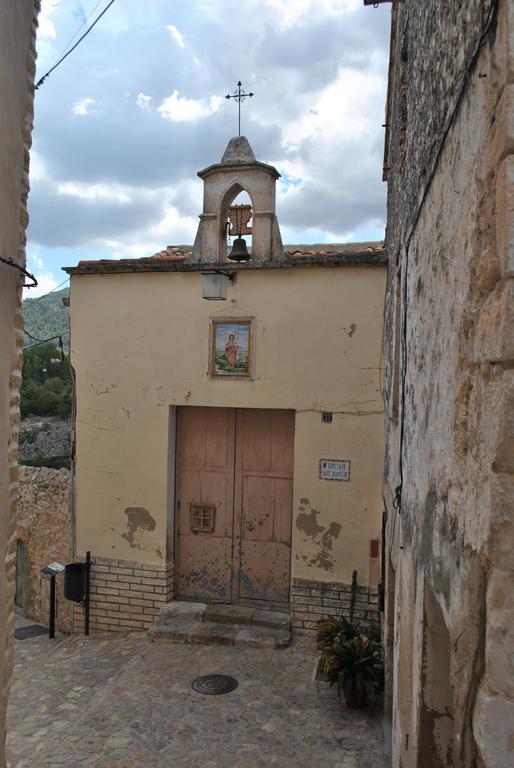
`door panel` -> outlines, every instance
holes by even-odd
[[[231,408],[180,408],[177,421],[177,493],[176,497],[177,595],[181,598],[193,598],[217,602],[231,602],[233,515],[234,429],[234,413]],[[205,505],[206,509],[214,507],[213,530],[192,531],[192,505]]]
[[[287,602],[289,597],[293,464],[294,414],[288,411],[241,409],[236,414],[235,508],[240,510],[240,545],[234,556],[235,574],[234,599],[255,600],[273,602]]]
[[[212,602],[263,602],[270,606],[287,603],[289,599],[292,501],[294,413],[289,411],[249,409],[186,407],[178,410],[177,427],[176,565],[177,597],[186,599],[191,598]]]
[[[290,563],[289,548],[283,544],[267,541],[254,541],[242,540],[241,545],[241,567],[239,583],[239,599],[247,603],[252,601],[269,603],[272,608],[274,603],[289,603],[289,585]]]

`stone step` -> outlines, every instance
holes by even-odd
[[[197,603],[181,601],[172,601],[162,606],[153,628],[148,632],[152,638],[164,638],[174,642],[235,645],[244,645],[249,647],[278,648],[289,646],[291,638],[289,614],[278,612],[252,609],[243,606]]]

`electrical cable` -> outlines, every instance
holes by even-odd
[[[0,261],[6,265],[16,269],[25,276],[34,281],[30,284],[25,284],[21,287],[28,288],[33,288],[38,286],[38,282],[35,276],[29,272],[23,267],[11,259],[6,259],[0,256]]]
[[[402,262],[406,265],[403,270],[402,303],[403,310],[402,325],[402,353],[401,404],[400,434],[399,445],[399,483],[395,490],[395,497],[394,506],[401,514],[403,483],[403,449],[405,430],[405,407],[407,368],[408,363],[407,346],[408,329],[407,324],[409,251],[410,245],[418,224],[441,158],[447,139],[455,121],[467,87],[471,73],[475,66],[480,52],[495,21],[500,0],[491,0],[486,22],[474,48],[466,64],[455,102],[435,154],[433,163],[412,223],[409,228],[408,235],[403,249]]]
[[[64,47],[59,54],[60,58],[67,51],[70,46],[82,29],[87,23],[93,14],[101,4],[102,0],[98,0],[94,6],[82,23],[77,29],[66,45]]]
[[[56,291],[68,282],[69,282],[70,278],[68,276],[62,283],[56,286],[48,292],[36,298],[27,300],[31,302],[27,305],[31,307],[40,301],[52,293]]]
[[[64,349],[62,335],[56,335],[51,337],[47,339],[40,339],[35,337],[28,332],[24,328],[24,333],[31,339],[38,343],[30,345],[30,349],[40,345],[48,343],[56,339],[60,340],[59,341],[59,346],[61,358],[61,363],[65,362],[64,361]]]
[[[43,75],[35,86],[36,91],[42,85],[53,71],[72,53],[92,30],[107,11],[113,4],[116,0],[110,0],[110,1],[84,33],[78,40],[64,55],[60,57],[58,61]]]

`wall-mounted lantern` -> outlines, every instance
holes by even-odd
[[[221,272],[202,272],[202,278],[203,298],[209,300],[226,300],[227,296],[227,290],[229,282],[233,282],[235,278],[235,274],[228,274]]]

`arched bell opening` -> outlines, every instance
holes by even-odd
[[[238,183],[234,183],[224,196],[220,208],[220,215],[219,220],[221,229],[220,236],[220,247],[219,251],[220,261],[246,262],[251,260],[252,256],[253,211],[254,207],[250,194]]]

